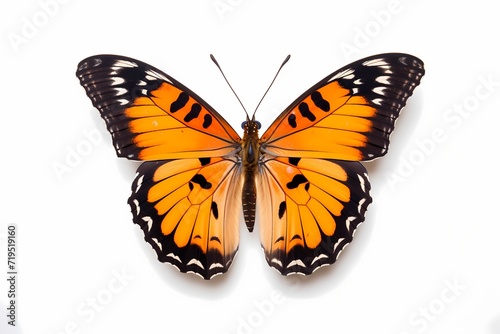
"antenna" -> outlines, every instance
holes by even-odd
[[[277,77],[279,73],[283,67],[289,60],[291,56],[289,55],[287,55],[287,56],[280,66],[272,81],[267,89],[256,107],[252,117],[253,119],[257,110],[264,98],[267,94]]]
[[[289,60],[291,56],[287,54],[287,56],[280,66],[271,83],[263,95],[256,108],[252,116],[252,120],[253,119],[257,110],[264,98],[267,94],[277,77],[283,67]],[[248,119],[249,119],[249,117],[248,113],[243,104],[234,90],[227,79],[220,66],[213,55],[209,54],[211,59],[218,68],[222,75],[239,102],[246,114]]]
[[[228,85],[234,94],[245,112],[247,116],[247,118],[249,118],[248,113],[240,99],[230,84],[224,73],[215,58],[211,53],[210,56],[210,57],[221,73],[225,80]]]

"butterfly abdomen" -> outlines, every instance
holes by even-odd
[[[244,219],[247,227],[250,232],[252,232],[254,227],[255,222],[256,200],[256,194],[255,177],[253,172],[247,171],[245,175],[242,194],[242,204]]]

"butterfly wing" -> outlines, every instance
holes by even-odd
[[[105,121],[112,138],[118,156],[136,160],[157,160],[181,158],[200,158],[222,156],[234,154],[239,148],[241,138],[218,113],[197,95],[170,76],[147,64],[131,58],[111,55],[100,55],[84,59],[78,66],[77,75],[88,96]]]
[[[364,221],[365,210],[371,202],[369,181],[365,168],[357,161],[370,160],[387,153],[390,133],[401,110],[424,74],[423,64],[418,58],[405,54],[382,54],[359,60],[346,66],[326,77],[303,94],[285,110],[261,137],[261,150],[260,173],[256,178],[259,196],[257,203],[261,241],[268,263],[283,274],[297,273],[309,274],[321,266],[335,262],[340,252],[352,239],[357,226]]]
[[[365,168],[358,162],[305,158],[288,158],[268,156],[263,164],[262,171],[257,177],[259,200],[257,204],[260,226],[260,240],[265,251],[266,261],[284,275],[296,273],[310,274],[323,265],[333,263],[346,245],[351,242],[356,228],[364,219],[365,211],[372,200],[369,194],[370,186]]]
[[[216,158],[204,158],[202,159],[178,159],[170,161],[146,162],[140,166],[132,186],[132,194],[129,200],[133,215],[133,221],[141,227],[145,236],[145,240],[151,244],[161,262],[170,262],[182,272],[191,272],[208,279],[227,271],[238,249],[239,233],[239,217],[241,213],[241,201],[235,201],[241,194],[241,175],[238,165],[232,159]]]
[[[294,156],[333,159],[353,161],[369,160],[386,154],[389,143],[389,135],[393,131],[395,122],[401,110],[424,74],[423,62],[417,58],[406,54],[382,54],[362,59],[350,64],[326,77],[308,90],[287,108],[266,131],[261,138],[261,150],[275,156]]]
[[[140,225],[145,235],[145,240],[151,244],[160,261],[171,263],[183,272],[193,272],[207,279],[227,271],[237,251],[239,238],[238,226],[241,203],[233,200],[238,193],[241,197],[241,169],[236,154],[241,148],[240,137],[220,115],[196,94],[168,75],[149,65],[131,58],[111,55],[100,55],[85,59],[78,66],[77,75],[93,104],[98,109],[110,132],[118,156],[136,160],[147,160],[139,168],[132,186],[132,194],[129,201],[132,211],[134,223]]]

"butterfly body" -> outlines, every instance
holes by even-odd
[[[242,205],[244,220],[249,231],[252,232],[255,224],[256,204],[256,193],[255,176],[258,171],[258,164],[260,156],[260,147],[258,131],[261,125],[253,119],[251,120],[247,119],[247,121],[243,123],[244,134],[242,140],[242,159],[244,180],[242,194]]]
[[[322,266],[334,263],[345,246],[350,243],[359,224],[364,221],[366,209],[371,202],[370,185],[366,170],[360,162],[380,157],[387,153],[390,135],[401,110],[424,74],[423,61],[409,54],[389,53],[365,58],[343,67],[327,76],[300,96],[282,112],[266,131],[259,137],[260,125],[253,116],[244,122],[242,138],[209,104],[172,77],[149,65],[131,58],[112,55],[100,55],[87,58],[78,65],[77,76],[92,102],[101,114],[112,137],[118,156],[145,162],[138,168],[129,200],[134,222],[143,230],[145,239],[155,250],[160,261],[172,264],[182,272],[192,272],[207,280],[228,270],[238,249],[240,217],[242,213],[249,232],[257,222],[261,244],[268,264],[284,275],[295,273],[309,275]]]

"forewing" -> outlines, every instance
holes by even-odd
[[[189,89],[168,75],[149,65],[134,59],[116,55],[99,55],[85,59],[78,65],[77,76],[93,104],[100,112],[112,136],[114,145],[118,156],[136,160],[154,160],[184,158],[211,157],[230,155],[239,149],[240,137],[216,111]]]
[[[365,58],[348,65],[326,77],[303,94],[285,110],[261,137],[261,147],[263,151],[275,156],[324,158],[354,161],[369,160],[382,156],[388,151],[389,135],[393,131],[395,122],[401,110],[424,74],[423,62],[412,55],[391,53]]]

